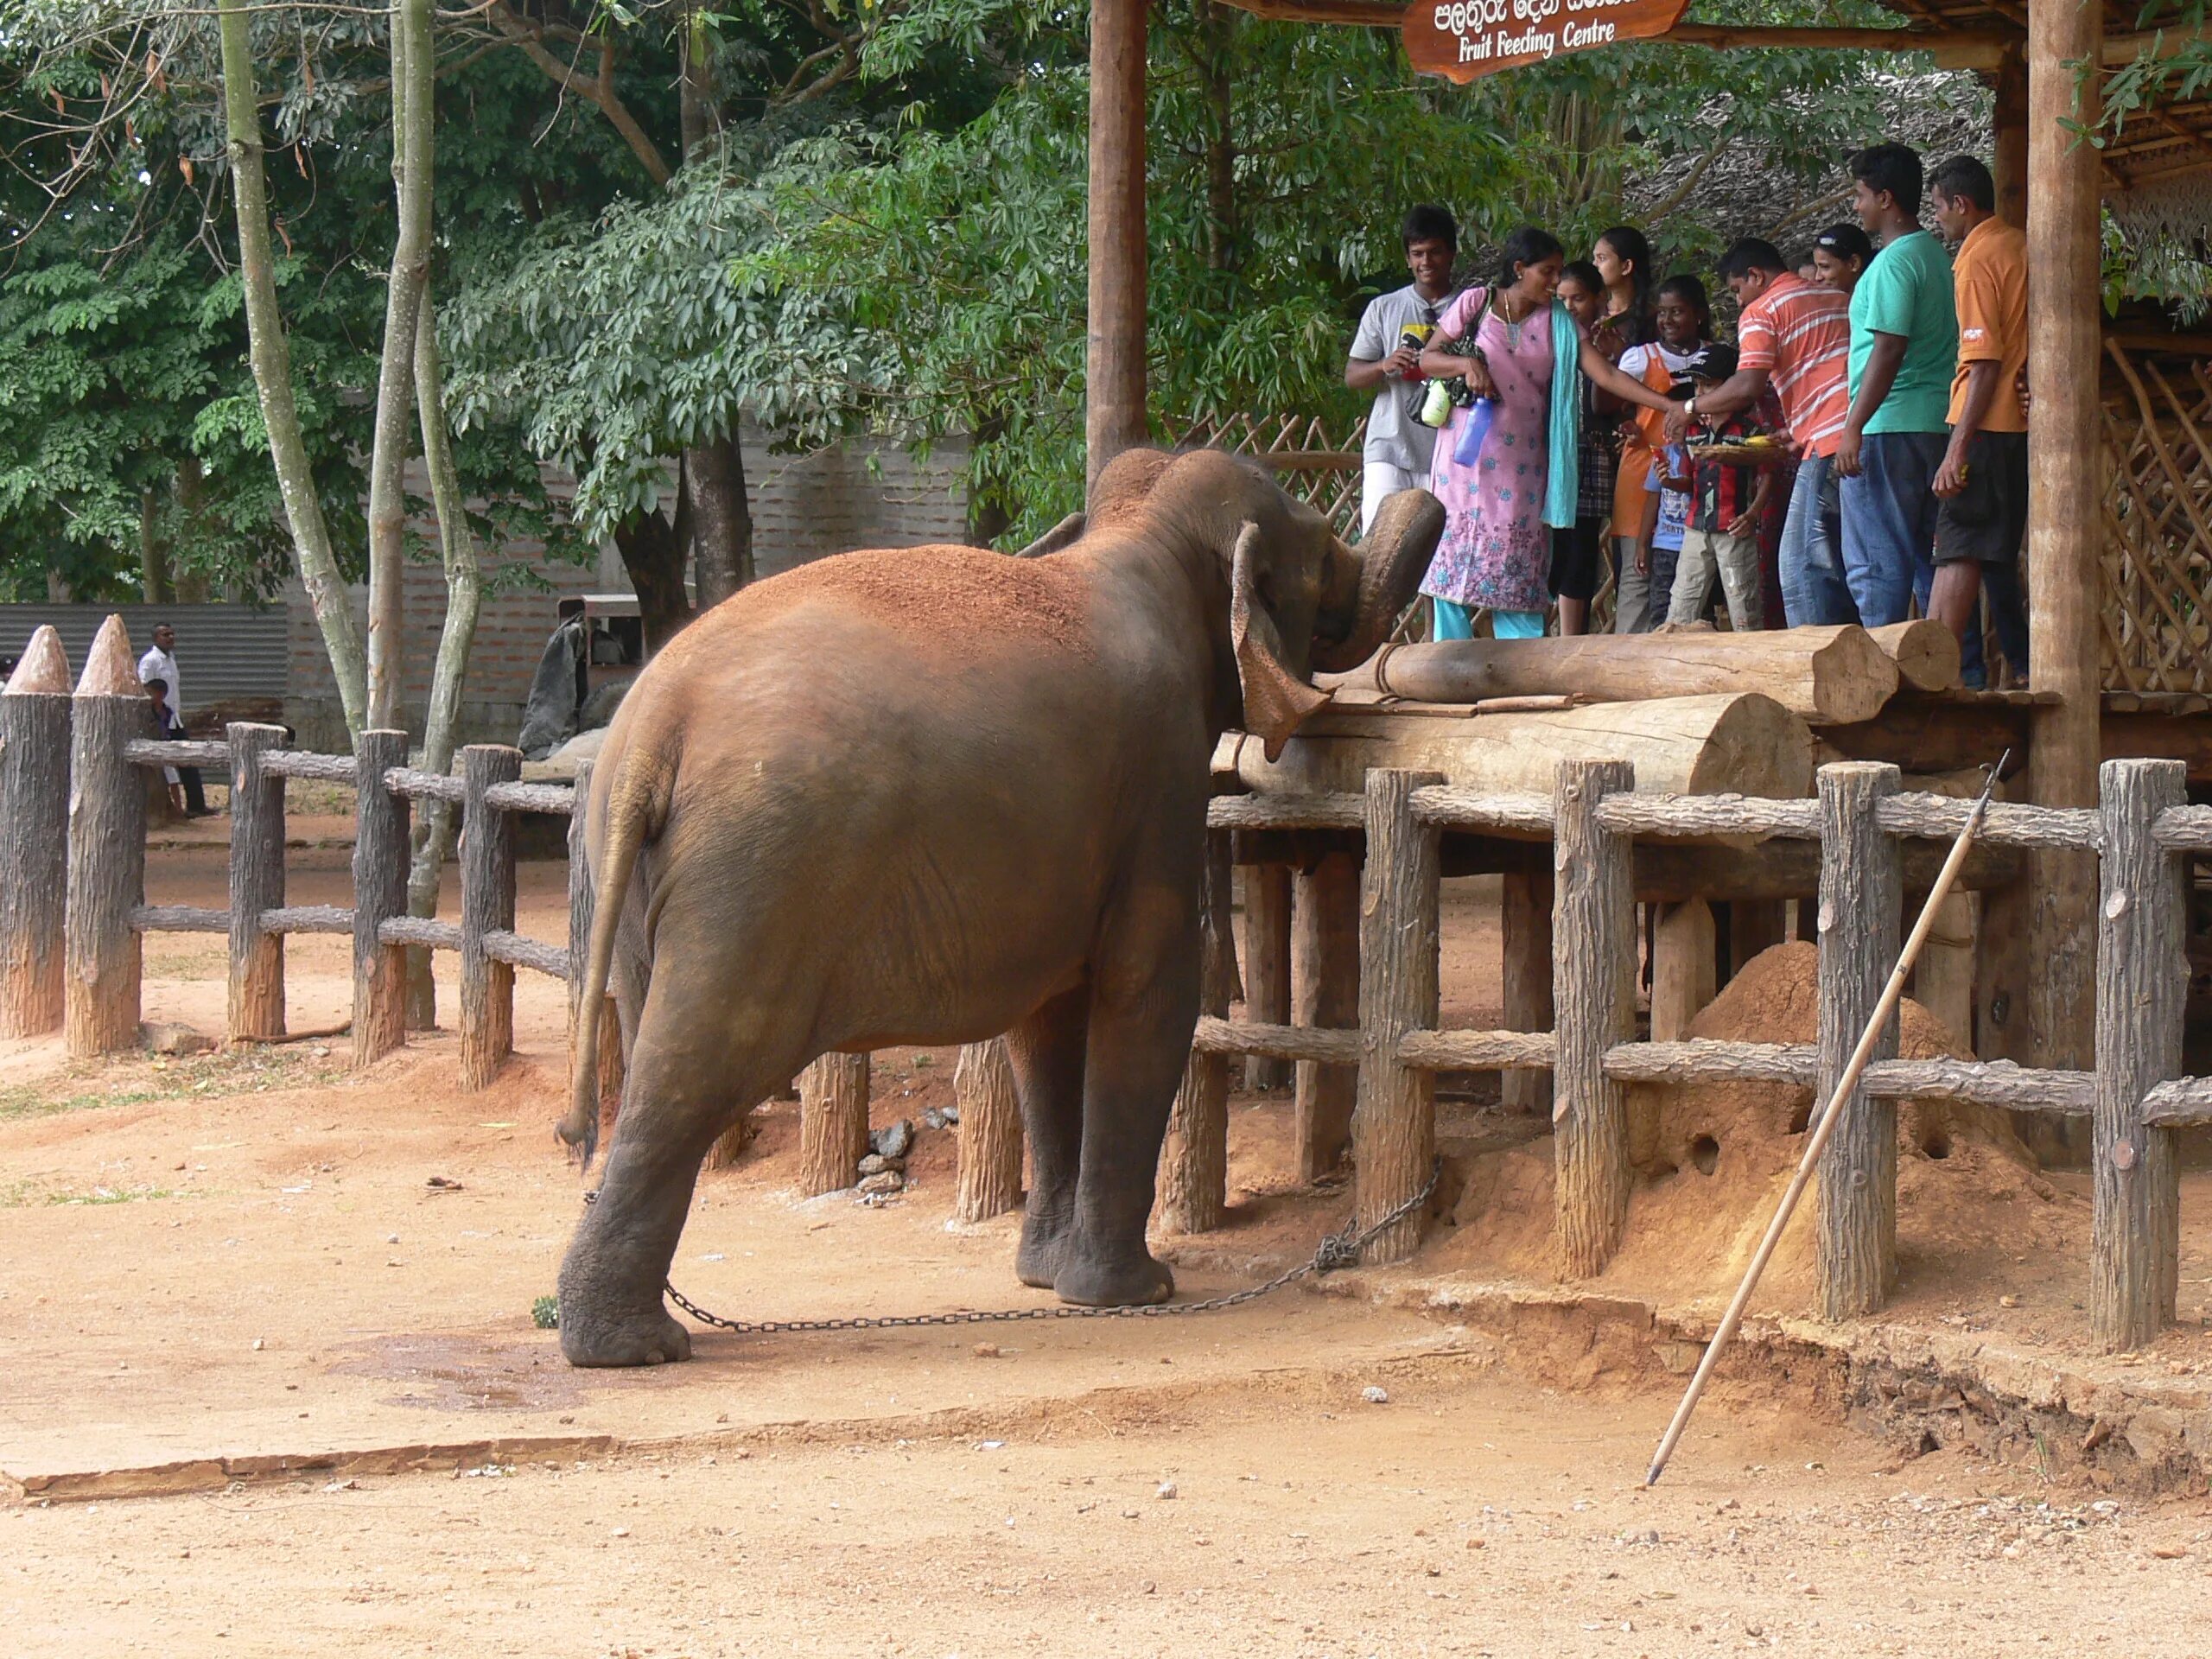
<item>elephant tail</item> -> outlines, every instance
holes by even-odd
[[[644,844],[660,831],[667,818],[674,771],[661,744],[632,741],[620,758],[607,799],[605,830],[589,948],[577,1011],[569,1110],[556,1128],[561,1140],[572,1147],[580,1147],[582,1165],[588,1170],[595,1153],[600,1116],[599,1041],[612,958],[623,899]]]

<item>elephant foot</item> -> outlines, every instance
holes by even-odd
[[[1034,1214],[1026,1215],[1015,1265],[1017,1277],[1023,1285],[1043,1289],[1054,1289],[1067,1259],[1068,1224],[1065,1219],[1049,1220]]]
[[[1174,1295],[1174,1280],[1167,1266],[1141,1251],[1132,1260],[1069,1259],[1051,1286],[1061,1301],[1079,1306],[1141,1306],[1166,1302]]]
[[[687,1360],[692,1353],[690,1332],[659,1306],[631,1319],[603,1319],[580,1313],[573,1319],[564,1301],[559,1332],[563,1357],[577,1368],[613,1368],[655,1365]]]

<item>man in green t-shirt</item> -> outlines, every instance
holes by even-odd
[[[1924,608],[1934,571],[1932,552],[1939,505],[1931,487],[1947,448],[1949,394],[1958,346],[1950,260],[1941,244],[1918,225],[1923,177],[1921,158],[1906,146],[1884,143],[1852,157],[1855,213],[1879,250],[1853,289],[1850,304],[1849,410],[1834,462],[1840,485],[1842,549],[1846,578],[1865,626],[1904,621],[1916,595]]]

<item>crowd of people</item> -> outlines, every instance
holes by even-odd
[[[1424,582],[1438,639],[1466,637],[1478,609],[1500,639],[1540,636],[1554,606],[1560,633],[1582,633],[1611,563],[1617,632],[1689,625],[1724,605],[1731,628],[1897,622],[1917,612],[1941,620],[1961,639],[1967,683],[1985,683],[1980,619],[1984,594],[2006,665],[2024,679],[2028,652],[2021,564],[2026,528],[2026,248],[2023,232],[1997,217],[1990,170],[1967,155],[1925,170],[1910,147],[1883,143],[1851,158],[1854,219],[1825,228],[1793,264],[1769,240],[1746,236],[1726,248],[1716,272],[1734,305],[1733,341],[1718,338],[1712,296],[1696,274],[1658,277],[1649,238],[1630,226],[1606,230],[1582,261],[1543,229],[1526,226],[1506,238],[1493,273],[1457,283],[1458,227],[1446,208],[1422,205],[1405,215],[1402,238],[1412,282],[1368,305],[1350,351],[1345,384],[1375,393],[1363,448],[1363,527],[1391,493],[1425,486],[1446,505],[1447,526]]]

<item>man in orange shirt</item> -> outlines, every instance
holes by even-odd
[[[1935,216],[1943,238],[1955,245],[1954,282],[1959,334],[1958,361],[1948,404],[1949,440],[1931,488],[1941,501],[1934,551],[1936,568],[1928,609],[1962,639],[1977,625],[1980,594],[1986,581],[2001,645],[2015,675],[2025,679],[2028,635],[2020,600],[2020,557],[2026,530],[2028,472],[2025,416],[2012,390],[2024,367],[2027,352],[2027,254],[2024,232],[1994,217],[1995,189],[1990,171],[1977,159],[1961,155],[1941,164],[1929,181]]]

